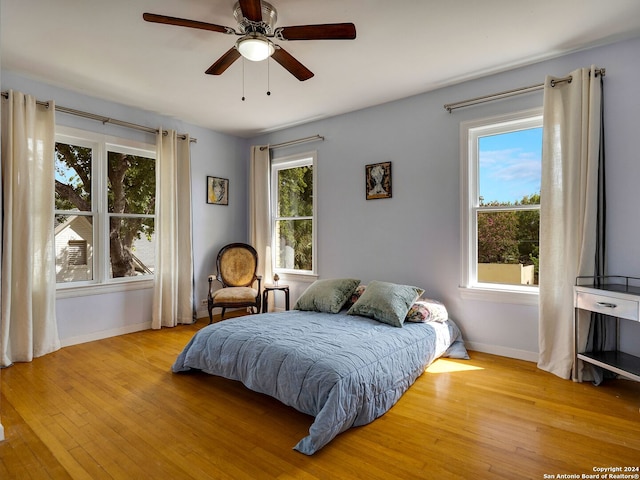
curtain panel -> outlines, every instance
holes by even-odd
[[[10,366],[14,362],[27,362],[60,348],[55,311],[56,279],[54,245],[54,194],[55,108],[52,101],[47,106],[37,105],[35,97],[10,90],[7,99],[2,98],[2,189],[3,193],[2,306],[0,329],[0,358],[2,367]]]
[[[194,323],[195,311],[193,287],[192,222],[190,151],[190,139],[188,135],[183,139],[178,137],[176,131],[170,130],[167,135],[158,134],[157,142],[156,227],[156,252],[155,277],[153,301],[152,328],[171,327],[181,324]]]
[[[574,365],[576,341],[580,349],[586,345],[587,338],[574,339],[573,314],[573,289],[577,276],[594,276],[597,236],[598,174],[601,134],[601,82],[596,76],[596,68],[573,70],[570,83],[551,77],[546,78],[544,90],[540,233],[539,368],[566,379],[571,378]],[[582,323],[589,318],[579,318]]]
[[[250,181],[250,242],[258,253],[259,260],[258,269],[258,275],[262,275],[264,283],[271,283],[273,275],[271,245],[270,182],[270,173],[271,165],[270,152],[268,146],[253,146],[251,150]],[[264,311],[268,311],[268,305],[263,305]]]

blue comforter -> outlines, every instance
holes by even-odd
[[[435,358],[445,355],[451,346],[465,353],[459,329],[453,322],[405,323],[402,328],[393,327],[367,318],[337,314],[295,311],[247,316],[226,320],[208,326],[197,332],[177,358],[172,368],[175,373],[193,369],[239,381],[252,390],[269,395],[302,412],[316,417],[308,433],[294,448],[310,456],[348,428],[369,423],[389,410]]]

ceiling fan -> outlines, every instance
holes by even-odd
[[[220,75],[241,56],[253,61],[259,61],[271,57],[299,80],[304,81],[314,76],[312,72],[279,45],[272,42],[271,38],[283,41],[310,40],[355,39],[356,32],[354,23],[342,23],[292,26],[275,28],[277,13],[275,7],[265,1],[257,0],[239,0],[234,7],[234,16],[239,25],[237,29],[204,22],[148,13],[142,14],[145,21],[207,30],[227,34],[240,36],[235,45],[206,70],[205,74]]]

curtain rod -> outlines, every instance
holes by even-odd
[[[70,108],[58,105],[55,105],[56,112],[59,112],[99,121],[106,125],[106,123],[154,134],[158,134],[160,130],[140,125],[99,115]],[[36,100],[36,104],[49,108],[51,102]],[[8,92],[4,90],[1,94],[3,98],[8,98]],[[186,134],[177,134],[183,140],[187,138]],[[197,143],[197,138],[190,138],[190,142]],[[161,134],[167,135],[167,131],[163,130]]]
[[[307,137],[300,139],[290,141],[272,145],[262,146],[261,145],[260,150],[262,151],[266,149],[270,149],[281,148],[294,145],[316,141],[324,141],[324,137],[320,135],[315,135],[313,136]]]
[[[515,89],[470,99],[454,103],[444,105],[444,108],[450,113],[455,109],[466,107],[518,95],[532,92],[540,90],[544,88],[544,83]],[[569,76],[563,78],[551,80],[551,85],[552,87],[560,83],[571,82],[573,77]],[[604,77],[606,72],[605,68],[595,69],[596,76],[599,74]]]

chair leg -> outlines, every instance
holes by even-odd
[[[224,319],[224,315],[226,310],[227,309],[223,307],[222,309],[221,316],[221,320]]]
[[[212,310],[213,310],[211,306],[209,304],[208,309],[209,320],[209,324],[213,323],[213,317]]]

